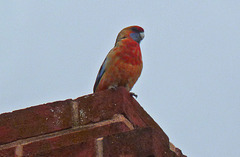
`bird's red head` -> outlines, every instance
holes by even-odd
[[[142,27],[138,26],[131,26],[127,27],[121,30],[117,37],[116,43],[125,38],[130,38],[139,43],[141,42],[141,41],[144,37],[144,29]]]

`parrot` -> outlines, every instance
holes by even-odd
[[[136,82],[141,74],[143,66],[142,57],[140,46],[140,43],[144,37],[144,29],[139,26],[130,26],[121,30],[118,35],[114,46],[107,55],[101,66],[99,71],[97,75],[93,90],[94,93],[97,92],[108,89],[115,89],[118,87],[124,87],[130,92]],[[133,93],[132,95],[137,96]]]

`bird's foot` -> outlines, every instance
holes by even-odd
[[[138,95],[132,92],[130,92],[130,96],[137,98],[138,96]]]

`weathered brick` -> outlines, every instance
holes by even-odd
[[[80,124],[78,125],[85,125],[90,123],[94,123],[105,120],[110,119],[111,119],[114,114],[120,114],[124,113],[123,110],[123,104],[121,99],[122,95],[121,92],[112,90],[107,90],[105,91],[89,95],[83,97],[79,97],[73,101],[78,102],[79,106],[78,105],[79,115],[79,120]],[[117,93],[121,94],[117,96]]]
[[[0,151],[0,157],[11,157],[15,156],[15,147],[10,147],[12,148],[2,149]]]
[[[79,144],[76,144],[64,147],[56,148],[58,149],[49,150],[45,152],[38,153],[33,156],[38,157],[92,157],[96,156],[95,149],[95,141],[93,140],[88,140],[88,141],[77,143]],[[32,155],[27,155],[30,156]]]
[[[136,129],[132,131],[110,135],[106,137],[103,138],[103,157],[119,156],[144,157],[150,156],[161,157],[175,157],[175,153],[169,150],[169,147],[166,142],[162,143],[161,137],[156,129],[150,128],[139,128],[141,129]]]
[[[25,156],[81,156],[95,156],[103,153],[103,156],[118,156],[133,157],[137,156],[160,157],[185,157],[179,149],[174,147],[173,149],[169,149],[169,140],[167,136],[163,131],[130,94],[125,88],[121,87],[115,90],[107,90],[81,97],[74,100],[68,100],[55,102],[41,105],[0,115],[0,156],[12,156],[16,153]],[[18,145],[19,150],[15,152],[14,145]]]
[[[70,128],[72,124],[71,117],[71,100],[66,100],[64,101],[60,101],[41,105],[32,107],[25,109],[19,110],[9,113],[5,113],[0,115],[0,144],[3,144],[11,142],[17,140],[26,138],[40,135],[48,133],[65,129]]]
[[[78,102],[79,106],[78,105],[79,115],[79,120],[80,124],[78,125],[83,125],[91,123],[98,122],[104,120],[109,119],[115,114],[122,114],[126,116],[136,127],[145,127],[149,126],[158,129],[158,130],[163,132],[161,128],[158,125],[146,112],[139,104],[130,94],[125,88],[121,87],[120,87],[115,90],[107,90],[96,93],[78,98],[73,101]]]
[[[115,133],[124,132],[130,130],[128,126],[123,122],[113,122],[115,123],[110,123],[105,125],[101,123],[92,125],[89,127],[84,128],[79,130],[79,128],[75,130],[74,129],[59,136],[47,138],[39,141],[31,142],[25,145],[23,145],[23,155],[28,156],[39,154],[46,152],[50,152],[52,150],[59,149],[59,150],[63,147],[67,147],[72,145],[81,143],[85,141],[92,140],[93,140],[99,137],[110,135]]]

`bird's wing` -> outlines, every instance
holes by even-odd
[[[94,93],[102,77],[105,72],[107,63],[108,63],[108,56],[107,56],[102,64],[97,76],[94,86],[93,92],[94,90]]]

